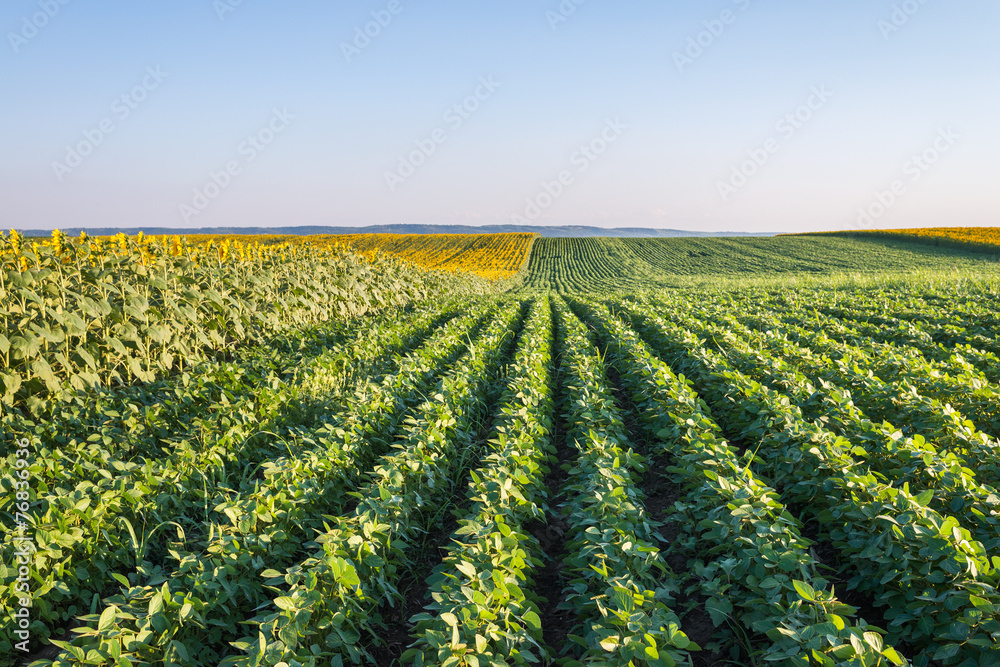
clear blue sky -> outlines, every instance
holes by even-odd
[[[382,0],[361,2],[233,0],[6,0],[0,7],[1,134],[0,227],[361,225],[397,223],[511,223],[641,226],[703,230],[778,231],[942,225],[999,225],[1000,5],[996,0],[730,0],[657,2],[629,0]]]

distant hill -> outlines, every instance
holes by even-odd
[[[774,236],[774,233],[716,232],[704,232],[668,229],[638,228],[604,228],[588,226],[535,226],[501,225],[478,226],[458,225],[394,224],[362,227],[304,226],[280,227],[214,227],[181,229],[160,227],[61,228],[68,234],[75,236],[84,231],[91,235],[102,236],[112,235],[122,232],[133,236],[141,231],[148,235],[200,234],[287,235],[344,234],[366,234],[383,233],[406,234],[470,234],[526,232],[539,234],[543,237],[703,237],[730,236]],[[51,230],[24,230],[24,234],[30,236],[50,235]]]

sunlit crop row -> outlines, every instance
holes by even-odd
[[[880,238],[917,241],[930,243],[936,245],[944,245],[974,248],[974,249],[1000,252],[1000,227],[933,227],[931,228],[912,228],[885,230],[875,230],[840,232],[821,232],[816,234],[842,236]]]
[[[196,245],[181,237],[116,236],[72,238],[57,230],[48,238],[27,238],[14,230],[8,235],[0,234],[0,407],[16,405],[67,386],[77,389],[152,381],[163,375],[230,352],[237,346],[267,341],[277,333],[370,314],[423,299],[447,289],[488,291],[491,284],[484,280],[431,273],[391,257],[364,257],[340,244],[304,245],[214,238]]]
[[[52,255],[61,259],[65,265],[81,260],[92,266],[99,266],[110,260],[132,257],[144,266],[151,266],[157,257],[172,257],[190,260],[197,265],[220,265],[232,262],[244,262],[268,259],[286,260],[290,249],[304,244],[291,242],[284,237],[199,236],[147,236],[140,232],[134,238],[121,233],[111,237],[92,237],[84,232],[78,237],[72,237],[58,230],[53,231],[50,237],[26,237],[13,229],[8,236],[0,235],[0,263],[5,266],[12,264],[22,274],[30,268],[40,268],[43,255]],[[345,244],[325,242],[309,244],[318,256],[340,254],[349,250]]]
[[[427,269],[471,273],[492,280],[506,279],[515,276],[525,264],[536,235],[527,233],[510,233],[506,234],[462,235],[457,234],[425,235],[383,234],[366,234],[316,237],[328,242],[345,244],[368,256],[377,253],[389,254]]]
[[[289,248],[306,246],[324,254],[339,254],[349,249],[374,262],[379,255],[389,255],[425,269],[456,273],[470,273],[493,281],[508,279],[518,274],[524,267],[536,235],[527,233],[418,235],[396,234],[317,235],[305,236],[281,235],[223,235],[145,236],[141,233],[133,239],[138,250],[137,259],[146,266],[154,256],[163,255],[186,258],[199,263],[220,263],[286,256]],[[130,251],[126,235],[119,234],[113,237],[90,237],[84,233],[75,242],[76,252],[83,250],[91,261],[98,262],[105,252],[119,258]],[[61,255],[70,237],[56,230],[51,238],[33,239],[30,247],[55,247]],[[15,233],[12,239],[17,245],[13,255],[20,256],[24,238]],[[31,257],[20,260],[26,269],[31,264]]]

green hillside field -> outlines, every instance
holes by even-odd
[[[538,238],[532,249],[525,286],[533,290],[571,292],[648,289],[711,283],[714,278],[753,278],[857,274],[872,275],[948,271],[991,271],[998,257],[982,253],[910,242],[829,237],[768,237],[673,238],[653,239],[611,238]]]

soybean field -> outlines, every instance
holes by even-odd
[[[986,254],[971,251],[965,247],[942,247],[892,238],[871,240],[822,235],[768,237],[662,238],[543,238],[536,240],[530,256],[525,284],[529,289],[550,290],[567,293],[615,290],[639,290],[709,282],[718,277],[732,278],[853,274],[879,275],[925,271],[978,271],[988,264],[996,264],[1000,253]]]
[[[1000,663],[1000,290],[992,257],[908,243],[849,239],[533,239],[521,282],[439,271],[337,245],[188,247],[185,241],[54,239],[40,245],[15,235],[4,238],[2,367],[5,476],[0,497],[4,665],[448,666],[551,665],[849,665],[986,666]],[[784,279],[711,283],[739,272],[760,277],[768,261]],[[315,294],[297,287],[304,274],[317,280]],[[918,259],[940,270],[913,274]]]

